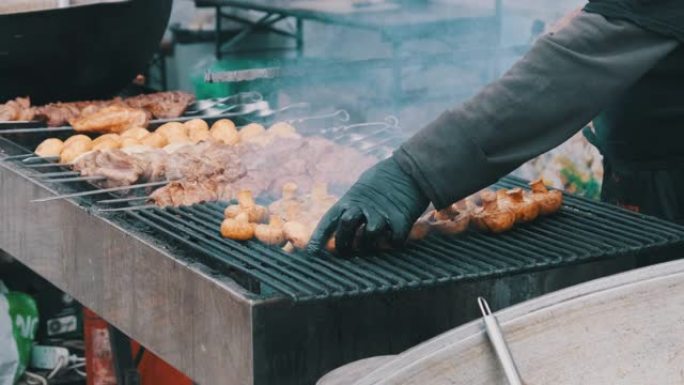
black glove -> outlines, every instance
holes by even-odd
[[[410,175],[403,171],[393,157],[380,162],[363,173],[359,179],[343,197],[325,214],[313,234],[307,250],[313,254],[320,252],[330,237],[335,234],[336,250],[342,255],[351,251],[355,236],[360,236],[363,245],[376,245],[382,236],[387,238],[393,246],[400,246],[406,239],[413,225],[429,204],[429,200]]]

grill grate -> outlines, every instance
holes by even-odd
[[[566,195],[563,210],[552,217],[543,218],[505,234],[489,235],[471,232],[458,236],[431,235],[426,240],[408,245],[405,249],[348,259],[334,258],[314,258],[301,254],[288,254],[255,241],[243,243],[221,238],[219,230],[225,204],[211,203],[186,207],[161,209],[155,207],[125,212],[123,219],[133,227],[143,226],[154,236],[179,246],[204,263],[227,273],[248,290],[261,298],[286,297],[296,301],[307,301],[332,297],[352,296],[436,285],[447,282],[488,278],[552,268],[588,261],[654,252],[661,248],[684,244],[684,227],[601,203]],[[384,122],[351,125],[328,129],[321,133],[333,140],[341,142],[368,154],[387,156],[386,140],[399,141],[399,126],[391,119]],[[9,154],[26,154],[27,150],[1,137],[2,149],[10,149]],[[507,188],[526,186],[523,180],[505,177],[497,186]],[[78,191],[89,190],[94,186],[87,183],[68,186]],[[60,168],[34,169],[33,173],[54,172]],[[109,213],[117,218],[122,214]]]
[[[242,243],[222,238],[218,231],[223,215],[224,203],[213,203],[177,208],[153,208],[128,212],[137,222],[145,224],[151,230],[180,244],[206,263],[221,266],[256,295],[263,297],[285,296],[295,301],[304,301],[437,285],[441,283],[473,279],[480,279],[557,267],[588,261],[651,252],[659,248],[682,243],[684,239],[684,228],[662,220],[634,213],[601,203],[566,195],[563,209],[553,217],[543,218],[504,234],[490,235],[471,232],[458,236],[431,235],[426,240],[411,244],[401,251],[389,251],[367,256],[358,256],[350,259],[332,258],[314,258],[301,254],[288,254],[255,241]],[[524,185],[523,181],[513,178],[504,178],[497,186],[508,188]]]

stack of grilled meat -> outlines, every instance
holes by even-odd
[[[237,152],[232,146],[208,142],[204,142],[196,145],[186,145],[172,152],[168,152],[162,149],[148,149],[138,152],[127,152],[117,149],[89,152],[78,158],[73,165],[73,169],[85,176],[105,176],[107,186],[124,186],[143,181],[177,180],[181,183],[209,180],[217,184],[226,184],[231,183],[244,176],[246,172]],[[205,199],[196,199],[200,201]]]
[[[30,100],[29,98],[17,98],[0,105],[0,121],[30,121],[34,119],[35,113],[35,109],[31,107]]]
[[[309,191],[316,182],[325,182],[335,187],[349,187],[376,159],[319,137],[303,137],[288,123],[277,123],[267,129],[257,124],[248,125],[238,131],[232,122],[225,120],[216,121],[210,130],[207,123],[198,119],[184,123],[168,123],[151,132],[136,127],[121,134],[108,134],[92,139],[84,135],[76,135],[62,142],[54,138],[46,140],[35,151],[42,156],[56,156],[85,176],[102,176],[106,187],[123,186],[149,181],[171,180],[169,184],[155,191],[150,198],[159,206],[180,206],[206,201],[231,200],[239,191],[248,190],[260,197],[277,199],[286,183],[294,181],[303,191]]]
[[[72,124],[77,131],[103,132],[107,128],[101,124],[104,119],[113,119],[123,121],[131,118],[125,115],[135,115],[133,123],[145,127],[149,119],[158,118],[175,118],[181,116],[189,105],[194,101],[194,95],[178,91],[169,91],[142,95],[126,98],[116,98],[109,100],[84,101],[63,103],[53,103],[42,106],[31,106],[30,98],[17,98],[0,105],[0,121],[29,121],[34,120],[44,122],[49,126],[60,126],[68,124]],[[98,121],[100,125],[94,125],[93,121]],[[135,126],[131,124],[125,127],[127,128]]]

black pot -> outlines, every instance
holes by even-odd
[[[129,0],[120,2],[104,3],[34,12],[0,15],[0,102],[19,96],[30,96],[34,105],[56,101],[80,100],[111,97],[130,83],[138,73],[142,73],[159,46],[170,16],[172,0]]]

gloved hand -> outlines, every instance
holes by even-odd
[[[429,204],[429,200],[410,175],[404,172],[392,157],[380,162],[363,173],[359,179],[343,197],[325,214],[312,236],[307,250],[313,254],[320,252],[330,237],[335,234],[336,249],[341,255],[351,252],[354,239],[360,229],[361,244],[372,247],[382,237],[387,237],[393,246],[399,246],[405,241],[413,225]]]

